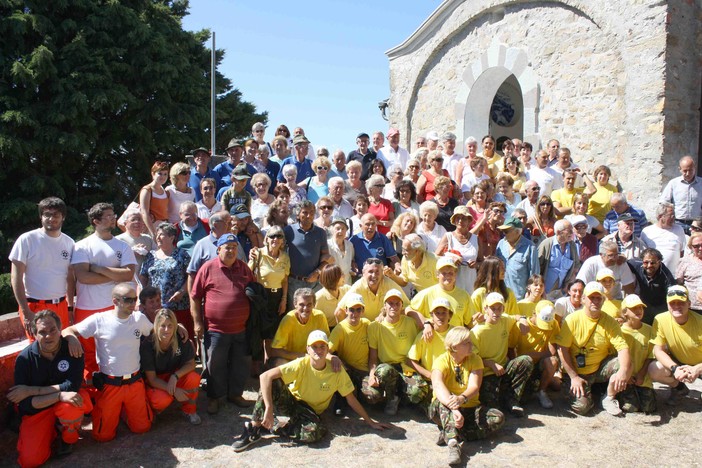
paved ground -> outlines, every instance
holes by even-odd
[[[336,467],[383,466],[393,465],[419,467],[445,466],[448,449],[434,445],[439,431],[414,408],[402,408],[396,417],[386,417],[380,409],[371,409],[372,416],[395,425],[392,429],[381,432],[370,432],[363,422],[354,417],[338,418],[332,415],[323,416],[332,434],[320,443],[309,446],[288,446],[275,439],[267,439],[237,455],[229,446],[249,414],[227,403],[217,416],[208,416],[204,410],[204,399],[201,395],[203,425],[192,427],[175,406],[157,417],[151,433],[133,436],[122,423],[115,441],[103,444],[95,443],[86,431],[71,457],[48,463],[52,467],[116,466],[127,467],[213,466],[222,467],[332,466]],[[659,413],[655,415],[636,414],[616,419],[598,409],[591,417],[575,417],[565,410],[565,401],[557,398],[554,410],[544,410],[532,399],[526,405],[528,417],[524,419],[509,418],[503,431],[489,440],[467,444],[464,448],[464,459],[470,457],[470,464],[479,466],[548,465],[580,467],[625,466],[700,466],[699,450],[702,445],[702,426],[700,394],[702,384],[698,379],[689,397],[675,408],[663,403],[669,392],[664,389],[658,389]],[[0,434],[0,466],[14,466],[16,434],[6,430]],[[256,395],[252,392],[246,392],[248,399]],[[91,427],[87,418],[84,430]]]

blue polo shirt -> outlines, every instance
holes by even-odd
[[[235,167],[227,160],[221,163],[215,167],[214,172],[220,177],[221,183],[220,188],[217,194],[217,200],[220,201],[223,193],[231,187],[231,173]],[[247,171],[251,177],[258,171],[251,165],[242,160],[246,165]],[[250,178],[247,182],[246,189],[251,195],[255,195],[255,192],[250,185]]]
[[[195,168],[195,166],[191,166],[191,173],[188,186],[194,190],[196,201],[198,202],[202,200],[202,194],[200,190],[200,185],[202,180],[206,178],[213,178],[216,182],[216,186],[215,191],[219,190],[222,186],[222,182],[220,177],[214,170],[208,169],[205,175],[201,175]]]
[[[505,264],[505,285],[514,292],[516,298],[520,300],[524,298],[526,291],[526,285],[529,277],[540,272],[540,268],[538,256],[538,249],[531,240],[521,236],[514,249],[511,246],[507,240],[503,238],[498,242],[495,255]]]
[[[300,182],[307,178],[312,177],[316,175],[312,168],[311,161],[305,158],[301,164],[295,156],[289,156],[283,160],[277,178],[281,182],[285,182],[285,179],[283,175],[283,169],[286,165],[290,164],[294,164],[297,169],[297,173],[296,182]]]
[[[285,227],[284,232],[288,248],[291,266],[291,275],[299,277],[305,277],[310,275],[313,271],[319,267],[322,256],[329,253],[327,238],[327,234],[325,230],[315,225],[308,231],[304,231],[298,222]]]
[[[354,247],[354,260],[359,268],[362,268],[365,262],[369,258],[377,258],[383,261],[385,265],[389,265],[388,258],[398,255],[388,237],[377,231],[375,235],[370,241],[364,237],[363,232],[359,233],[351,237],[350,241]]]

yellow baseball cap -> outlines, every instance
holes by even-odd
[[[307,342],[307,346],[310,346],[316,343],[321,342],[328,344],[329,342],[328,338],[325,332],[321,330],[314,330],[308,335]]]
[[[641,306],[646,307],[646,304],[642,301],[638,295],[634,294],[628,294],[623,300],[621,304],[622,308],[632,308],[637,306]]]
[[[486,296],[485,300],[485,304],[488,306],[492,306],[498,303],[505,305],[504,297],[499,293],[495,292],[491,292]]]

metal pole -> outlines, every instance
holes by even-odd
[[[216,156],[216,119],[215,115],[216,111],[216,90],[215,86],[216,70],[216,58],[215,37],[215,33],[213,30],[212,35],[211,60],[211,136],[211,154]]]

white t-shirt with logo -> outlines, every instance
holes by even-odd
[[[83,338],[95,338],[97,363],[101,372],[111,376],[121,376],[133,374],[140,369],[140,355],[139,351],[142,336],[147,336],[151,333],[153,326],[146,316],[140,312],[135,311],[127,319],[119,319],[114,311],[107,311],[91,315],[76,325],[76,329]]]
[[[133,251],[127,243],[114,237],[107,241],[100,239],[95,233],[76,243],[71,263],[72,265],[87,263],[105,267],[121,268],[137,264]],[[97,310],[112,306],[112,290],[117,282],[111,281],[100,284],[86,284],[76,281],[76,307],[85,310]]]
[[[74,249],[74,240],[62,233],[56,238],[47,235],[43,229],[39,228],[23,234],[16,241],[8,257],[10,261],[19,261],[26,266],[24,281],[26,295],[30,298],[42,300],[57,299],[66,295],[67,285],[67,274]]]

